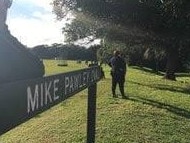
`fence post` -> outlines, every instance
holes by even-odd
[[[89,87],[88,88],[88,105],[87,120],[87,143],[95,143],[95,130],[96,126],[95,128],[96,124],[96,97],[97,89],[97,85],[98,84],[94,83]]]

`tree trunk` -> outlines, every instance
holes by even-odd
[[[166,66],[166,72],[164,78],[167,79],[172,80],[176,80],[175,72],[176,72],[179,62],[179,56],[178,49],[175,45],[175,47],[168,49],[167,54],[168,54]]]

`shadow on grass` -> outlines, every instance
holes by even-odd
[[[190,93],[190,88],[188,87],[184,88],[176,86],[171,85],[159,84],[148,84],[142,83],[144,84],[137,82],[131,81],[127,81],[133,84],[138,84],[136,85],[144,86],[152,88],[159,90],[167,91],[166,90],[168,91],[182,93],[189,95]]]
[[[38,114],[33,117],[35,118],[41,118],[41,116],[42,115]]]
[[[156,71],[152,69],[144,67],[132,66],[131,67],[131,68],[140,70],[146,72],[153,74],[160,75],[160,76],[164,76],[164,73],[159,71]]]
[[[135,102],[139,102],[144,104],[149,105],[162,109],[164,109],[170,112],[179,116],[184,117],[188,119],[190,119],[190,111],[189,111],[185,109],[180,108],[172,105],[168,104],[153,100],[140,97],[135,96],[131,96],[126,100],[130,100]]]
[[[165,75],[165,73],[160,71],[156,71],[152,69],[144,67],[132,66],[130,66],[131,68],[140,70],[141,71],[148,72],[149,73],[158,75],[163,76]],[[175,74],[177,78],[178,77],[190,77],[190,73],[186,72],[188,73],[183,73],[185,72],[181,73],[177,73]]]
[[[190,77],[190,73],[176,73],[176,77]]]

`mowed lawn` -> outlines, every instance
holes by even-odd
[[[111,78],[109,72],[110,68],[107,66],[103,66],[107,78],[102,80],[98,83],[97,102],[96,135],[96,142],[99,143],[190,143],[190,79],[188,74],[178,74],[177,81],[169,81],[162,79],[162,76],[154,74],[148,69],[141,69],[137,67],[129,67],[126,77],[125,90],[130,99],[112,98],[111,93]],[[85,90],[68,99],[48,110],[10,131],[0,137],[0,143],[86,143],[87,104],[87,90]],[[57,67],[55,61],[47,60],[44,61],[46,68],[46,75],[54,74],[67,71],[73,71],[71,70],[87,67],[84,63],[78,64],[74,61],[69,61],[69,67]]]

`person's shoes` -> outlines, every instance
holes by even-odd
[[[115,98],[117,97],[115,92],[112,91],[112,95],[114,99]]]
[[[130,98],[126,95],[122,95],[122,99],[128,99]]]

